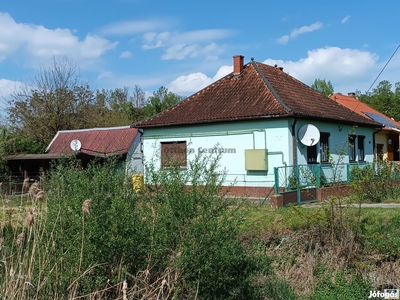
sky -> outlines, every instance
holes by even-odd
[[[252,59],[271,65],[278,64],[289,74],[308,85],[312,84],[316,78],[332,82],[335,92],[345,93],[359,91],[366,93],[392,55],[395,54],[372,88],[382,80],[389,80],[393,85],[399,81],[400,51],[394,53],[400,43],[398,31],[400,24],[400,1],[393,0],[375,1],[339,1],[296,0],[288,1],[248,0],[244,1],[232,0],[173,1],[143,0],[1,0],[0,8],[0,113],[5,111],[11,93],[28,83],[36,76],[41,68],[46,68],[54,58],[66,56],[79,67],[79,75],[90,83],[92,89],[107,89],[140,86],[149,96],[161,86],[165,86],[171,91],[180,95],[189,96],[231,72],[234,55],[243,55],[246,64]]]

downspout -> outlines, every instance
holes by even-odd
[[[374,156],[374,160],[377,160],[377,152],[376,154],[377,148],[375,142],[376,139],[375,138],[376,133],[380,133],[378,132],[382,131],[383,128],[381,126],[381,128],[373,132],[373,144]]]
[[[293,123],[292,126],[292,134],[293,152],[293,165],[296,166],[297,164],[297,141],[295,127],[297,122],[297,118],[295,118]]]
[[[142,138],[143,134],[143,130],[138,129],[138,133],[140,134],[140,152],[143,153],[143,149],[142,145],[143,147],[143,142]]]
[[[143,130],[138,129],[138,133],[140,134],[140,154],[141,152],[140,158],[142,167],[142,171],[144,174],[144,161],[143,152],[144,154],[143,145],[143,141],[142,137],[144,133]]]

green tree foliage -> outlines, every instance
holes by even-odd
[[[65,130],[91,127],[93,123],[91,118],[92,114],[92,109],[96,103],[96,98],[94,93],[86,82],[83,82],[76,73],[77,67],[72,61],[65,57],[61,58],[54,58],[49,68],[42,67],[37,76],[28,84],[13,92],[7,108],[9,121],[12,127],[16,129],[24,138],[28,138],[44,145],[47,145],[59,130]]]
[[[131,92],[129,87],[110,89],[112,90],[102,90],[97,92],[97,98],[99,102],[101,101],[100,106],[105,107],[107,111],[106,118],[103,122],[108,126],[125,126],[140,121],[146,117],[146,112],[144,108],[146,100],[145,93],[139,85],[135,85],[132,92]]]
[[[332,84],[331,81],[327,81],[324,79],[315,79],[314,83],[311,86],[311,88],[315,90],[328,97],[330,96],[334,93],[334,89]]]
[[[145,107],[147,114],[148,117],[158,114],[167,109],[168,109],[177,104],[185,99],[185,97],[183,96],[178,95],[171,92],[165,87],[161,86],[157,91],[153,92],[153,95],[148,98],[148,102],[146,106]]]
[[[393,86],[388,80],[383,80],[370,92],[363,94],[359,94],[358,96],[361,101],[369,105],[375,109],[392,118],[398,121],[400,120],[400,82],[396,83],[393,91]]]

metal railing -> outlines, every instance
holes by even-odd
[[[376,171],[380,164],[368,163],[342,163],[338,164],[314,164],[291,166],[274,167],[275,189],[276,194],[280,194],[285,192],[299,189],[316,188],[327,186],[331,186],[347,184],[351,183],[351,173],[354,167],[361,168],[361,169],[368,166],[373,168]],[[393,178],[397,177],[400,180],[400,172],[398,172],[399,168],[394,162],[392,167],[393,171]]]

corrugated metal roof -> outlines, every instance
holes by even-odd
[[[81,153],[98,156],[108,156],[111,154],[123,154],[127,153],[133,142],[138,132],[138,128],[124,127],[96,128],[88,129],[59,131],[53,139],[46,150],[46,152],[51,154],[60,153],[65,154],[75,152],[70,148],[70,143],[74,140],[79,140],[81,143],[81,147],[79,151]]]
[[[251,62],[245,65],[239,76],[231,73],[188,98],[177,105],[159,114],[134,125],[136,127],[152,127],[182,125],[252,119],[271,117],[300,117],[318,119],[373,126],[380,126],[374,121],[352,113],[349,109],[329,99],[283,71],[282,69],[256,62]]]

